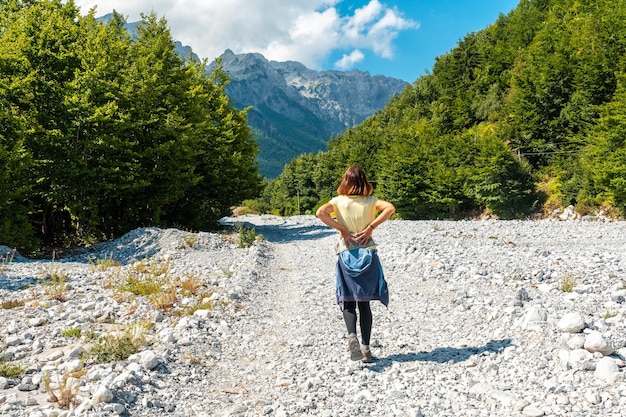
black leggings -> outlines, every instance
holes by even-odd
[[[356,311],[357,304],[358,304],[359,314],[359,323],[361,332],[362,344],[369,345],[370,341],[372,326],[372,315],[369,301],[359,302],[350,301],[343,303],[343,317],[349,334],[356,333],[357,316]]]

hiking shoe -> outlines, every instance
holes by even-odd
[[[360,344],[356,336],[354,335],[350,335],[348,339],[349,345],[349,349],[351,360],[356,361],[361,360],[363,359],[363,355],[360,349]]]
[[[362,352],[361,350],[362,356],[362,362],[365,363],[371,363],[373,362],[372,355],[370,350],[363,350]]]

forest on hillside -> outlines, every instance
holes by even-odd
[[[357,164],[366,169],[379,197],[394,202],[399,216],[406,219],[460,218],[484,213],[501,218],[526,218],[532,215],[544,215],[573,204],[580,214],[601,212],[613,216],[624,216],[626,203],[626,3],[609,0],[522,0],[516,8],[482,31],[467,34],[449,53],[437,58],[431,72],[419,78],[379,112],[359,125],[331,139],[325,152],[301,155],[286,165],[281,175],[267,185],[261,198],[245,202],[254,210],[279,214],[310,213],[335,194],[341,175],[349,164]]]
[[[210,228],[235,205],[244,199],[258,196],[263,184],[256,161],[258,147],[247,124],[246,112],[235,108],[225,93],[228,78],[218,65],[207,76],[205,63],[179,57],[165,19],[158,19],[154,13],[143,17],[132,37],[124,27],[124,17],[115,15],[105,23],[96,19],[92,11],[82,17],[72,0],[3,0],[0,4],[0,187],[0,243],[28,252],[46,245],[69,245],[111,238],[141,226],[192,228]]]

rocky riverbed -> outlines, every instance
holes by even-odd
[[[5,416],[317,416],[626,416],[626,222],[580,221],[388,221],[374,232],[390,291],[390,308],[374,303],[373,364],[349,361],[344,323],[334,297],[335,233],[312,216],[291,217],[246,216],[223,220],[236,231],[254,231],[258,238],[249,248],[239,248],[237,233],[192,233],[172,229],[140,228],[116,240],[47,260],[25,259],[16,254],[0,264],[0,370],[9,375],[0,377],[0,415]]]

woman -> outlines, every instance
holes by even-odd
[[[338,195],[318,209],[316,215],[325,224],[338,230],[340,234],[340,240],[337,247],[338,257],[336,271],[337,301],[341,308],[348,333],[349,348],[351,360],[361,360],[366,363],[372,362],[371,350],[369,346],[372,326],[372,315],[369,301],[379,300],[386,306],[388,302],[387,286],[372,236],[374,229],[391,217],[396,209],[392,204],[372,196],[373,187],[368,181],[364,170],[354,164],[346,170],[337,191]],[[359,312],[359,325],[361,333],[361,343],[359,344],[356,332],[357,318],[357,305]]]

